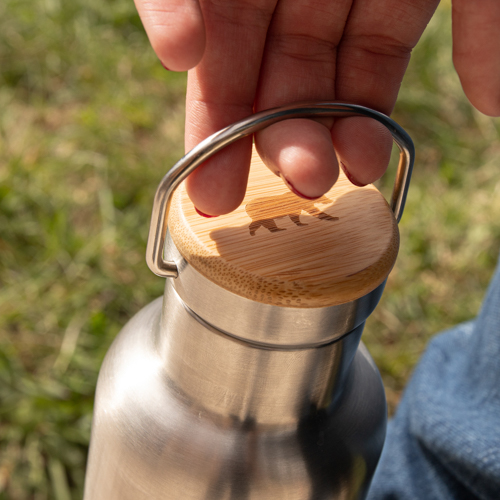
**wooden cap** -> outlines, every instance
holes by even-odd
[[[178,250],[190,265],[214,283],[236,294],[258,302],[279,306],[308,308],[333,306],[354,300],[372,291],[386,279],[395,262],[399,245],[398,227],[392,211],[379,191],[372,185],[360,188],[352,185],[342,173],[334,187],[324,197],[309,201],[291,193],[280,178],[271,173],[254,151],[246,196],[239,208],[229,214],[209,219],[197,214],[182,184],[173,196],[168,223],[171,236]]]

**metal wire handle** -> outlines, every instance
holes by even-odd
[[[241,138],[252,134],[268,126],[286,119],[304,118],[362,116],[372,118],[383,124],[391,132],[393,139],[401,152],[390,204],[398,224],[403,212],[415,157],[415,150],[412,140],[403,128],[386,115],[363,106],[340,103],[320,102],[293,104],[263,111],[235,123],[215,133],[200,143],[175,164],[163,178],[155,194],[146,254],[146,261],[152,272],[161,277],[177,277],[178,271],[176,263],[164,260],[164,246],[167,230],[168,213],[173,192],[184,179],[212,155]]]

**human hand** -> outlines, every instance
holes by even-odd
[[[234,0],[136,0],[136,4],[153,47],[165,67],[178,71],[189,70],[188,79],[185,146],[188,150],[216,131],[257,111],[298,101],[344,101],[368,106],[387,114],[391,113],[411,52],[438,4],[438,0]],[[382,125],[366,118],[354,117],[341,119],[290,120],[276,124],[257,134],[255,138],[257,149],[268,166],[282,177],[291,189],[305,197],[318,197],[330,189],[338,177],[338,158],[351,181],[363,185],[378,179],[385,171],[391,151],[391,137]],[[500,3],[495,0],[483,0],[479,3],[466,0],[455,0],[453,11],[454,35],[454,61],[468,97],[477,108],[489,114],[500,114],[500,68],[496,60],[500,47],[500,36],[496,27],[500,18]],[[245,193],[252,139],[244,138],[213,157],[188,177],[187,191],[198,210],[204,214],[217,215],[231,211],[239,205]]]

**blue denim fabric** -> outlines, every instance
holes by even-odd
[[[406,390],[394,419],[390,422],[385,446],[367,500],[424,499],[476,499],[500,500],[500,266],[496,272],[481,310],[475,321],[463,324],[436,337],[429,345]]]

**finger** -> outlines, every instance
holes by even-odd
[[[338,177],[338,162],[333,148],[329,129],[321,123],[306,119],[295,119],[282,122],[271,126],[264,131],[258,134],[259,154],[268,167],[276,174],[280,175],[291,191],[307,199],[316,198],[328,190],[336,181]]]
[[[371,119],[354,117],[339,120],[338,126],[334,126],[331,133],[335,148],[341,162],[341,168],[352,183],[358,186],[363,186],[369,184],[383,175],[389,163],[392,147],[392,136],[383,124]]]
[[[411,52],[421,35],[437,6],[438,0],[382,0],[375,2],[368,0],[356,0],[350,13],[343,38],[339,47],[337,61],[336,95],[339,100],[360,104],[388,114],[392,111]],[[348,174],[355,183],[364,184],[375,181],[384,173],[390,156],[391,146],[390,134],[375,123],[370,123],[364,118],[351,118],[335,122],[332,131],[332,138],[341,158],[341,162]]]
[[[201,60],[205,46],[205,31],[203,19],[200,7],[196,0],[134,0],[138,11],[151,44],[155,52],[164,66],[168,69],[176,71],[185,71],[195,66]]]
[[[461,81],[464,91],[471,102],[479,111],[492,116],[500,116],[500,2],[496,0],[482,0],[478,2],[473,2],[466,0],[454,0],[452,5],[453,33],[453,56],[454,64]]]
[[[336,53],[351,6],[351,0],[338,1],[320,0],[313,2],[306,0],[282,0],[277,7],[268,34],[255,108],[261,110],[292,102],[308,100],[335,100]],[[256,145],[260,155],[272,170],[280,173],[291,189],[307,198],[319,197],[334,184],[338,176],[338,165],[329,130],[334,120],[322,120],[322,124],[309,120],[291,120],[274,125],[256,135]]]
[[[275,0],[245,0],[219,3],[209,0],[204,0],[201,4],[205,21],[207,37],[207,46],[202,60],[198,66],[189,72],[188,81],[186,119],[186,150],[190,149],[211,134],[236,121],[248,116],[252,113],[259,72],[266,35],[275,5]],[[213,157],[188,177],[186,185],[189,196],[199,211],[208,215],[217,215],[234,210],[244,197],[251,154],[251,138],[246,138],[235,143]]]

